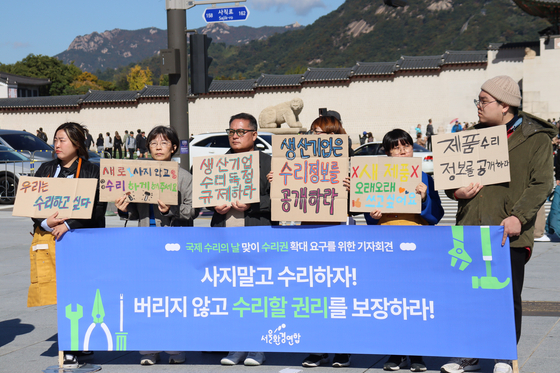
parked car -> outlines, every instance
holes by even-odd
[[[46,143],[41,139],[29,132],[14,130],[0,130],[0,145],[3,145],[24,155],[28,158],[40,161],[42,162],[52,160],[54,157],[54,148],[50,145]],[[89,161],[98,165],[100,164],[100,156],[96,153],[88,149],[89,157]]]
[[[413,157],[422,159],[422,171],[428,174],[433,174],[433,153],[425,148],[418,144],[414,143],[413,146]],[[373,142],[362,145],[354,150],[354,156],[386,156],[386,155],[381,142]]]
[[[195,135],[190,142],[190,163],[192,166],[192,159],[196,157],[210,156],[224,154],[230,149],[228,135],[224,132],[207,133],[203,134]],[[257,139],[255,143],[256,148],[268,154],[272,155],[272,133],[259,131]]]
[[[29,158],[22,154],[4,145],[0,145],[0,204],[8,204],[14,201],[18,183],[21,176],[33,176],[34,172],[38,169],[42,162],[38,161],[31,162]]]

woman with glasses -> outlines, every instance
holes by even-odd
[[[182,168],[179,168],[178,187],[178,198],[177,205],[170,206],[159,200],[154,204],[129,203],[126,195],[116,200],[115,204],[119,211],[138,218],[138,227],[193,226],[193,221],[197,215],[197,211],[192,206],[192,177],[190,173]],[[172,128],[163,126],[157,126],[151,130],[147,138],[150,153],[153,159],[157,161],[171,161],[172,157],[179,148],[179,140],[177,134]],[[142,355],[140,363],[143,365],[155,365],[160,358],[158,351],[139,351]],[[185,353],[178,351],[165,351],[170,355],[168,360],[170,364],[182,364],[185,360]]]

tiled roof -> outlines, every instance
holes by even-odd
[[[85,103],[108,102],[135,102],[140,95],[140,91],[90,91],[86,96],[83,101]]]
[[[147,86],[145,89],[140,92],[140,97],[145,98],[149,98],[160,97],[162,98],[169,97],[169,87],[167,86]]]
[[[443,56],[444,62],[442,63],[446,65],[449,64],[455,64],[478,63],[487,63],[487,51],[446,51]]]
[[[360,76],[383,75],[389,75],[394,74],[395,70],[395,62],[357,62],[355,66],[352,68],[353,72],[353,76]]]
[[[247,80],[216,80],[212,81],[209,89],[209,93],[228,92],[242,92],[253,91],[256,80],[254,79]]]
[[[525,47],[536,48],[540,48],[540,44],[539,40],[534,42],[528,42],[506,43],[490,43],[488,47],[489,50],[508,49],[518,49],[516,48],[524,49]]]
[[[8,98],[0,99],[0,108],[20,108],[43,107],[78,107],[85,95],[72,95],[68,96],[50,96],[30,97]]]
[[[433,70],[440,69],[442,62],[442,55],[436,56],[402,56],[397,62],[397,70]]]
[[[46,85],[51,84],[50,79],[40,78],[27,77],[8,73],[0,72],[0,81],[7,83],[15,83],[23,85],[38,86],[42,86]]]
[[[276,75],[262,74],[257,80],[256,87],[277,87],[296,86],[300,86],[302,81],[303,76],[302,74],[288,75]]]
[[[352,70],[351,68],[308,68],[304,75],[304,82],[330,81],[336,81],[349,80]]]

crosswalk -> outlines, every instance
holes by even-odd
[[[457,202],[447,197],[444,191],[439,191],[439,193],[443,209],[444,209],[444,216],[441,220],[437,225],[440,226],[448,226],[455,225],[455,219],[457,211]],[[362,215],[358,215],[353,218],[356,220],[356,224],[361,225],[366,225],[365,219]],[[545,211],[547,217],[550,210],[551,202],[547,201],[545,204]]]

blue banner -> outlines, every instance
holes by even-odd
[[[68,233],[57,244],[58,318],[59,349],[64,350],[137,350],[325,352],[445,356],[465,356],[483,358],[517,359],[509,247],[501,245],[503,227],[363,226],[301,226],[292,227],[190,228],[117,228],[76,230]]]

